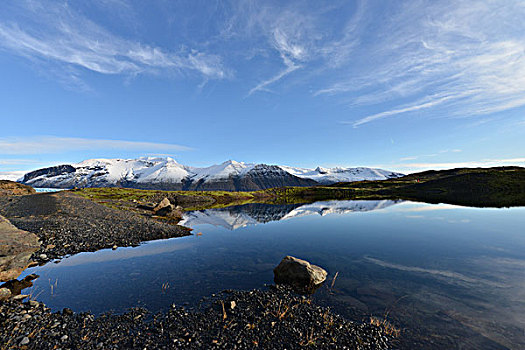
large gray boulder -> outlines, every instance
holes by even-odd
[[[327,273],[325,270],[318,266],[311,264],[307,261],[290,256],[286,256],[274,270],[274,282],[277,284],[289,284],[297,291],[306,293],[315,291],[326,279]]]

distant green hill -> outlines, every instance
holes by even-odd
[[[400,178],[381,181],[369,181],[345,183],[340,183],[330,186],[344,190],[352,189],[354,194],[358,196],[365,196],[396,197],[433,203],[442,202],[453,204],[484,207],[525,206],[525,168],[519,167],[495,167],[493,168],[461,168],[438,171],[428,171],[407,175]]]

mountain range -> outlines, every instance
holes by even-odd
[[[77,164],[68,164],[50,167],[29,172],[17,181],[34,187],[59,188],[88,187],[120,187],[144,189],[175,190],[211,190],[248,191],[287,186],[310,186],[342,182],[368,180],[381,180],[403,176],[402,174],[380,169],[360,167],[352,168],[320,168],[310,169],[285,166],[247,163],[230,160],[220,164],[201,168],[184,165],[180,164],[171,158],[142,157],[137,159],[96,159],[86,160]]]

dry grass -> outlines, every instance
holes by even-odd
[[[385,332],[385,333],[394,337],[398,337],[399,336],[401,331],[393,325],[386,319],[380,319],[376,317],[372,316],[371,318],[370,316],[370,324],[382,328]]]
[[[299,343],[299,345],[304,347],[311,346],[315,346],[316,344],[316,340],[320,337],[318,336],[314,336],[314,332],[313,328],[309,331],[311,332],[307,332],[306,337],[304,340]]]

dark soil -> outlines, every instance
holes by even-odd
[[[134,309],[122,315],[107,314],[98,317],[85,313],[75,314],[67,309],[60,313],[51,313],[44,305],[33,301],[26,303],[11,300],[0,303],[0,344],[4,344],[4,348],[51,349],[252,349],[388,349],[390,338],[381,327],[348,321],[332,313],[329,309],[315,306],[305,297],[296,295],[287,288],[271,286],[269,290],[262,291],[258,290],[244,292],[234,291],[225,292],[207,303],[207,307],[198,312],[190,312],[174,305],[168,312],[152,315],[142,309]]]
[[[33,255],[33,260],[40,262],[45,262],[52,259],[83,252],[87,252],[117,246],[135,246],[144,241],[184,236],[190,234],[188,229],[181,226],[167,224],[157,221],[129,212],[109,208],[68,192],[56,192],[14,197],[0,197],[0,214],[6,217],[14,225],[18,228],[36,234],[42,242],[40,250]]]

